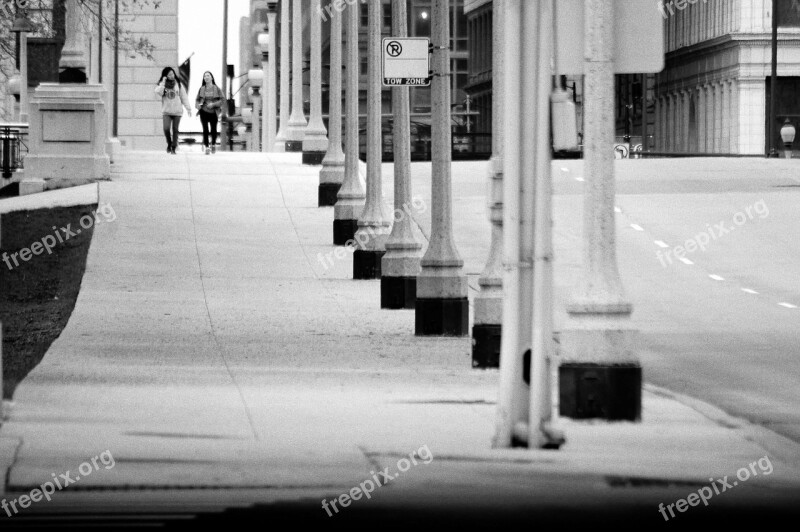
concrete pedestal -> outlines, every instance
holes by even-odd
[[[382,275],[381,280],[381,309],[415,309],[417,284],[417,277],[399,277]]]
[[[472,354],[472,367],[478,369],[499,368],[502,331],[502,325],[486,324],[475,324],[472,330],[473,345]]]
[[[353,263],[353,280],[372,280],[381,278],[381,264],[385,251],[381,250],[363,250],[359,249],[354,252]]]
[[[416,336],[453,336],[460,337],[468,334],[469,326],[469,298],[445,299],[427,299],[416,297],[415,332]]]
[[[336,205],[338,193],[341,187],[341,183],[320,183],[318,187],[318,207],[329,207]]]
[[[333,244],[339,246],[345,245],[349,241],[353,240],[358,229],[358,219],[335,219],[333,223]]]
[[[43,180],[47,189],[79,185],[110,178],[110,159],[106,151],[107,127],[105,104],[106,90],[99,84],[61,84],[43,83],[35,91],[31,104],[29,154],[25,160],[26,181]]]

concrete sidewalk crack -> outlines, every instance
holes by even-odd
[[[187,162],[187,167],[186,171],[189,178],[188,183],[189,187],[190,205],[192,216],[192,225],[195,248],[198,264],[200,282],[203,294],[203,301],[209,325],[210,332],[228,374],[235,386],[239,395],[254,437],[256,441],[260,440],[258,432],[255,426],[253,417],[241,387],[237,381],[235,376],[231,370],[225,355],[225,351],[219,340],[214,327],[214,323],[210,312],[207,294],[203,272],[202,261],[199,249],[197,234],[197,224],[192,185],[192,179],[191,172]]]

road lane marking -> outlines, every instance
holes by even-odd
[[[585,181],[583,177],[576,177],[575,180],[580,182],[584,182]]]
[[[614,209],[616,213],[622,213],[622,209],[619,207],[615,206]]]
[[[746,293],[750,294],[757,295],[760,293],[756,291],[748,288],[742,288],[741,290]]]
[[[669,245],[664,242],[660,240],[657,240],[653,242],[659,247],[663,249],[665,249],[669,248]]]
[[[684,257],[679,259],[681,262],[687,265],[694,265],[694,263],[690,260],[687,258]]]
[[[636,224],[630,224],[630,227],[637,231],[644,231],[644,229],[640,226]]]
[[[780,306],[791,309],[796,309],[799,308],[795,305],[789,303],[783,302],[782,302],[778,304],[780,305]]]
[[[714,274],[710,274],[709,277],[714,280],[720,281],[724,281],[726,280],[722,277],[718,275]]]

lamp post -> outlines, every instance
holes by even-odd
[[[330,45],[329,106],[329,137],[328,150],[322,162],[318,192],[318,207],[335,206],[339,190],[344,180],[345,168],[345,156],[342,145],[342,13],[334,12],[331,15]]]
[[[794,141],[796,133],[796,129],[789,119],[787,118],[784,123],[780,131],[780,134],[784,144],[785,150],[785,159],[792,159],[792,145]]]
[[[24,123],[28,123],[28,75],[27,52],[27,33],[34,31],[32,24],[27,18],[27,14],[23,12],[22,14],[17,16],[13,25],[11,31],[19,34],[20,39],[19,56],[20,84],[20,122]]]
[[[266,152],[270,152],[274,150],[275,126],[275,77],[270,64],[270,50],[271,34],[267,33],[261,33],[258,37],[258,41],[262,57],[262,70],[266,75],[265,85],[262,94],[262,112],[263,116],[262,127],[262,146],[261,151]]]
[[[286,151],[298,152],[302,150],[302,144],[307,126],[303,108],[303,91],[302,74],[303,70],[302,15],[302,0],[292,0],[292,107],[286,132],[287,140]]]
[[[245,136],[248,130],[250,130],[253,119],[253,112],[252,108],[248,106],[243,106],[241,110],[242,125],[236,127],[239,136],[243,138],[245,142],[245,151],[252,151],[253,147],[252,136]]]
[[[261,140],[260,130],[261,120],[260,116],[262,104],[260,90],[263,83],[263,71],[259,69],[252,69],[248,71],[248,80],[252,88],[252,118],[251,151],[258,152],[262,150],[260,146]]]
[[[286,149],[288,123],[290,114],[290,36],[291,29],[290,20],[290,0],[282,0],[281,7],[280,34],[280,94],[279,98],[280,104],[278,131],[275,140],[273,152],[284,152]],[[275,33],[273,32],[273,43],[275,40]],[[277,60],[274,54],[273,62]]]
[[[309,51],[310,59],[310,118],[306,130],[302,148],[303,153],[302,162],[306,165],[321,165],[329,145],[326,128],[322,116],[322,53],[321,30],[321,20],[318,14],[321,10],[320,4],[322,0],[311,0],[310,43]]]

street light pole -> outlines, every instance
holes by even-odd
[[[303,88],[302,77],[303,73],[302,62],[303,58],[302,37],[302,0],[292,0],[293,11],[292,16],[292,109],[288,124],[287,136],[288,140],[286,150],[295,152],[302,151],[302,143],[307,125],[303,107]],[[317,16],[316,12],[311,16]]]
[[[772,0],[772,37],[770,91],[770,100],[767,139],[769,149],[768,152],[768,157],[777,157],[777,150],[775,144],[776,111],[777,83],[777,66],[778,44],[777,40],[778,34],[778,24],[779,24],[777,12],[778,4],[778,0]]]
[[[19,51],[20,91],[20,108],[19,121],[22,123],[28,123],[29,117],[29,106],[28,102],[29,98],[28,84],[27,33],[33,30],[32,25],[28,19],[27,15],[24,11],[22,14],[17,16],[10,32],[18,33],[20,42]]]
[[[310,118],[303,142],[303,153],[302,162],[306,165],[321,165],[328,148],[327,132],[322,117],[322,54],[321,31],[321,17],[319,16],[321,0],[311,0],[310,20]]]
[[[463,272],[463,262],[455,246],[452,228],[452,204],[451,163],[452,157],[450,44],[450,0],[434,0],[432,22],[433,52],[432,64],[433,76],[431,92],[432,104],[432,183],[431,206],[431,235],[428,247],[421,264],[422,269],[417,281],[417,294],[415,312],[415,334],[419,336],[464,336],[468,334],[469,309],[467,280]]]
[[[344,180],[345,155],[342,146],[342,13],[335,10],[331,13],[330,46],[329,104],[329,137],[328,150],[322,162],[322,167],[320,171],[318,193],[318,207],[335,206],[338,192]]]
[[[355,240],[359,244],[354,253],[353,264],[353,279],[378,279],[381,275],[381,260],[385,252],[385,242],[388,236],[390,223],[386,215],[382,194],[382,100],[381,55],[382,2],[372,2],[368,3],[368,23],[367,128],[367,183],[366,202],[358,224]]]
[[[266,99],[264,113],[264,132],[263,151],[268,152],[275,152],[275,141],[277,134],[277,119],[276,115],[277,97],[277,26],[276,20],[277,16],[277,1],[271,1],[267,3],[268,7],[268,38],[267,63],[264,67],[264,71],[267,75],[266,94]]]
[[[227,87],[232,81],[228,79],[227,72],[227,52],[228,30],[228,22],[229,0],[224,0],[223,12],[222,45],[222,64],[221,73],[223,86],[222,91],[225,101],[222,109],[220,125],[220,147],[223,151],[229,145],[228,138],[229,133],[227,124],[229,119],[228,114],[228,92]],[[230,145],[230,149],[232,152],[232,145]]]
[[[333,236],[333,245],[344,245],[353,239],[358,228],[357,222],[362,213],[365,202],[365,193],[362,185],[359,164],[359,70],[360,66],[359,43],[359,9],[351,5],[346,11],[346,39],[345,138],[345,170],[343,183],[337,194],[337,201],[334,207]]]
[[[291,74],[290,69],[290,35],[291,31],[290,20],[290,4],[291,0],[280,0],[281,19],[280,24],[281,46],[280,57],[280,112],[279,117],[278,132],[275,139],[273,152],[284,152],[286,148],[288,124],[290,112],[290,78]],[[272,39],[275,39],[274,34]]]
[[[410,166],[410,103],[408,87],[392,87],[394,162],[394,222],[390,236],[386,243],[386,253],[382,259],[381,274],[381,308],[396,309],[415,309],[417,278],[420,272],[421,244],[415,239],[412,223],[412,188]],[[392,11],[393,37],[406,38],[408,33],[407,12],[407,0],[392,0]]]

